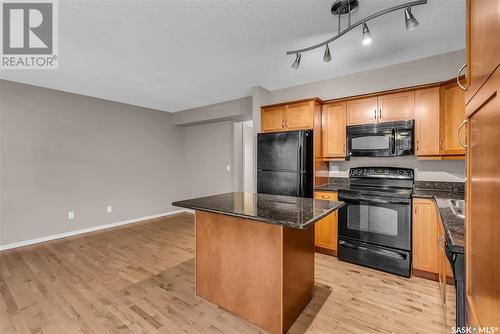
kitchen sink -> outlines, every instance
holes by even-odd
[[[448,202],[452,210],[455,215],[461,218],[465,218],[465,202],[466,201],[462,200],[449,199]]]

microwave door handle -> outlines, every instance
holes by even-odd
[[[392,154],[395,155],[396,153],[396,131],[393,127],[392,132]]]

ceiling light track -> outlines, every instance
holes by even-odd
[[[411,7],[427,4],[427,0],[421,0],[413,1],[394,6],[383,10],[368,16],[351,24],[351,14],[358,6],[358,0],[337,0],[332,6],[331,11],[333,15],[338,15],[338,34],[325,41],[306,48],[289,51],[286,52],[287,55],[296,55],[296,59],[292,67],[298,69],[300,62],[301,54],[322,47],[326,46],[324,61],[329,61],[331,60],[329,44],[341,37],[353,29],[361,25],[363,26],[363,45],[369,45],[372,39],[370,32],[366,23],[371,20],[392,12],[404,9],[404,14],[407,31],[413,30],[418,25],[418,21],[414,17],[411,12]],[[348,27],[341,31],[340,24],[341,16],[346,14],[348,15]]]

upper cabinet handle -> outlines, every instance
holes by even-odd
[[[467,144],[466,144],[461,140],[460,136],[460,132],[463,126],[468,123],[468,119],[465,119],[460,125],[457,131],[457,139],[460,144],[465,148],[467,148]]]
[[[379,119],[382,119],[382,111],[383,110],[379,109]]]
[[[467,64],[464,64],[459,70],[457,74],[457,77],[456,78],[458,86],[464,91],[466,91],[469,89],[467,88],[460,83],[460,78],[459,80],[461,72],[467,67]]]
[[[374,113],[374,119],[377,119],[377,111],[375,108]]]

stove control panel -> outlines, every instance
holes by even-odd
[[[414,180],[414,170],[406,168],[386,167],[357,167],[349,169],[349,177],[354,178],[380,178],[401,179]]]

